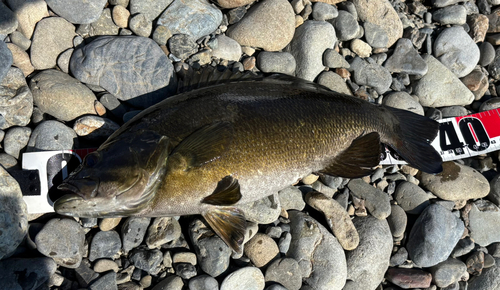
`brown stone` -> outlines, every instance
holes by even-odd
[[[242,63],[244,68],[244,70],[252,70],[255,66],[256,62],[256,58],[252,56],[252,57],[245,58]]]
[[[250,4],[251,3],[255,1],[256,0],[216,0],[215,2],[222,8],[229,9],[239,7]]]
[[[13,65],[21,69],[25,77],[29,75],[34,71],[34,67],[31,63],[29,55],[23,50],[18,46],[12,43],[7,43],[7,46],[11,52],[13,57]]]
[[[495,45],[499,45],[500,43],[500,33],[496,33],[498,34],[489,34],[486,38],[487,41],[491,43],[491,44],[495,46]]]
[[[487,17],[489,21],[487,33],[495,33],[500,32],[500,9],[495,9],[491,14],[487,15]]]
[[[429,273],[419,269],[390,268],[386,271],[386,279],[392,283],[400,287],[405,289],[414,288],[429,288],[432,280],[432,275]]]
[[[488,89],[489,85],[488,79],[486,75],[485,74],[481,72],[482,71],[478,69],[474,70],[468,75],[462,78],[461,79],[461,80],[474,95],[475,96],[475,100],[477,100],[481,99]]]
[[[345,79],[350,78],[351,74],[350,73],[347,69],[343,68],[336,68],[335,72],[343,78]]]
[[[321,2],[331,4],[336,4],[346,1],[344,0],[311,0],[311,2]]]
[[[279,250],[277,245],[275,241],[270,237],[266,235],[261,233],[257,233],[252,239],[245,244],[244,249],[245,254],[251,261],[256,267],[261,267],[267,264],[279,254]]]
[[[481,275],[482,271],[484,267],[484,252],[480,251],[475,251],[466,261],[467,270],[469,274],[477,276]]]
[[[486,34],[488,30],[489,25],[489,21],[488,17],[482,14],[472,14],[467,17],[467,22],[470,28],[469,34],[474,41],[476,43],[483,42],[486,36]]]

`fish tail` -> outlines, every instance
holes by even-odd
[[[395,126],[395,130],[393,130],[392,142],[388,142],[391,147],[405,160],[412,166],[422,171],[429,173],[438,173],[442,171],[442,159],[438,152],[430,144],[437,136],[439,129],[439,123],[427,117],[423,116],[404,110],[388,107],[386,107],[395,117],[399,126]]]

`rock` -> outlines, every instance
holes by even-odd
[[[442,25],[461,25],[466,23],[467,12],[464,6],[460,5],[453,5],[455,6],[450,6],[439,9],[435,11],[432,15],[433,20],[438,22]]]
[[[182,278],[187,280],[197,275],[197,272],[195,266],[191,264],[187,263],[178,263],[174,265],[175,273]]]
[[[317,83],[326,87],[332,90],[333,91],[349,95],[352,95],[352,92],[351,92],[343,78],[339,75],[338,74],[331,71],[325,71],[320,74],[317,79]]]
[[[213,277],[217,277],[222,273],[227,270],[230,260],[231,250],[220,237],[219,237],[201,221],[197,219],[192,222],[189,227],[189,234],[196,254],[198,258],[199,265],[204,272]]]
[[[374,88],[378,94],[382,94],[389,90],[390,86],[392,82],[392,77],[389,71],[385,68],[381,66],[368,57],[369,62],[368,62],[356,56],[350,64],[350,70],[354,71],[353,76],[355,82],[359,85],[365,85]]]
[[[89,37],[108,35],[118,35],[120,30],[120,29],[113,21],[111,14],[111,9],[107,8],[102,11],[102,13],[98,19],[90,24],[80,25],[79,26],[76,32],[80,35],[86,38]]]
[[[488,77],[479,69],[474,69],[471,73],[461,79],[462,82],[471,90],[475,97],[475,101],[481,99],[488,89],[489,85],[488,81]]]
[[[18,29],[26,38],[31,39],[36,25],[41,19],[49,16],[46,1],[42,0],[33,0],[29,1],[21,0],[8,0],[7,4],[14,13],[16,17],[19,24]]]
[[[9,70],[11,65],[13,64],[13,56],[11,51],[5,42],[1,41],[0,42],[0,82],[2,82]]]
[[[102,231],[109,231],[114,229],[120,222],[122,218],[120,217],[116,217],[118,218],[106,218],[100,219],[99,225],[99,229]]]
[[[23,199],[21,190],[17,181],[2,167],[0,167],[0,228],[2,229],[0,232],[0,260],[10,256],[16,249],[23,240],[28,230],[28,216],[26,204]],[[4,271],[0,271],[1,274]]]
[[[216,0],[215,3],[216,1],[218,5],[223,8],[228,9],[244,6],[250,4],[256,0]]]
[[[240,44],[231,38],[223,35],[218,35],[215,39],[218,44],[216,48],[212,49],[212,56],[221,59],[237,61],[241,58],[242,53]]]
[[[368,184],[361,179],[352,179],[347,185],[353,195],[361,199],[364,199],[366,207],[371,214],[375,217],[379,219],[384,219],[388,217],[391,212],[391,208],[390,201],[388,195],[379,189],[373,187]]]
[[[73,39],[75,36],[75,27],[71,23],[60,17],[52,17],[41,20],[37,25],[33,37],[30,53],[32,66],[37,70],[42,70],[52,68],[56,66],[57,57],[64,51],[72,47],[73,47]]]
[[[433,51],[436,58],[458,77],[464,77],[472,71],[478,62],[480,57],[480,51],[476,44],[462,27],[451,27],[445,29],[439,34],[434,43]]]
[[[425,209],[418,218],[411,231],[408,239],[407,248],[410,257],[417,266],[424,267],[430,267],[446,260],[462,235],[464,230],[464,224],[459,218],[440,205],[432,204]]]
[[[434,57],[430,55],[425,55],[424,58],[428,66],[428,71],[414,86],[414,94],[418,96],[421,105],[427,107],[439,107],[455,105],[466,105],[471,104],[474,99],[474,95],[472,93],[450,70]]]
[[[107,259],[99,259],[94,265],[94,271],[98,273],[103,273],[109,271],[117,272],[119,271],[119,267],[118,266],[113,260]]]
[[[156,217],[153,221],[148,230],[146,238],[146,243],[150,249],[158,248],[162,245],[174,240],[178,239],[181,235],[181,228],[179,222],[175,218],[171,217]]]
[[[130,4],[129,8],[130,10],[130,14],[134,15],[139,14],[143,14],[148,22],[151,22],[159,16],[174,0],[168,0],[152,1],[130,0]]]
[[[261,271],[257,268],[253,267],[245,267],[237,270],[228,275],[222,282],[221,285],[220,290],[263,290],[265,286],[264,276]]]
[[[91,262],[97,259],[104,258],[113,258],[113,256],[117,254],[121,247],[122,246],[119,234],[115,231],[100,231],[95,234],[90,245],[89,258]]]
[[[121,231],[121,235],[123,250],[126,253],[133,249],[141,244],[143,240],[147,230],[150,223],[150,218],[144,217],[129,217],[124,221]]]
[[[36,258],[13,258],[0,261],[0,289],[31,289],[37,286],[44,285],[56,271],[57,267],[56,263],[52,259],[44,257],[42,258],[38,257]]]
[[[124,114],[126,113],[127,109],[116,97],[110,94],[104,94],[104,95],[100,97],[99,101],[107,110],[107,112],[109,112],[116,117],[120,119],[122,119]]]
[[[468,289],[481,290],[485,290],[496,289],[500,283],[500,259],[496,258],[495,261],[495,265],[491,267],[484,270],[480,276],[476,276],[471,278],[468,283]]]
[[[18,25],[18,22],[14,14],[11,9],[8,8],[2,1],[0,4],[0,34],[7,35],[13,32],[17,29]],[[0,82],[2,78],[0,76]]]
[[[401,237],[403,236],[406,229],[407,223],[407,216],[403,208],[398,205],[391,205],[391,214],[387,219],[387,221],[391,230],[392,235],[396,238]]]
[[[406,262],[406,261],[408,258],[408,253],[406,249],[407,248],[402,247],[398,249],[396,253],[393,254],[390,260],[390,266],[393,267],[401,265]]]
[[[469,225],[470,235],[474,242],[482,246],[487,246],[495,242],[500,242],[500,233],[496,230],[498,223],[500,220],[500,209],[492,203],[488,201],[484,200],[479,200],[473,203],[472,202],[472,207],[469,213]]]
[[[389,40],[388,36],[386,32],[381,26],[374,24],[370,22],[364,22],[363,25],[365,34],[364,35],[365,38],[367,42],[371,47],[376,48],[386,48]]]
[[[67,74],[57,70],[52,69],[42,71],[33,77],[30,81],[30,88],[32,92],[35,105],[43,112],[51,115],[63,121],[71,121],[82,115],[91,114],[96,114],[94,105],[97,100],[93,92],[77,80]]]
[[[301,212],[295,211],[291,211],[289,214],[292,240],[291,241],[290,248],[287,252],[287,257],[295,259],[299,263],[300,273],[305,283],[316,289],[326,289],[339,290],[343,288],[347,276],[344,251],[335,238],[324,227],[311,217]],[[317,247],[310,247],[314,244]]]
[[[323,213],[333,233],[338,240],[343,249],[348,251],[356,248],[359,243],[359,236],[348,214],[342,206],[336,201],[316,191],[310,191],[306,196],[306,200],[309,205],[315,209]]]
[[[405,92],[395,92],[389,94],[383,98],[383,104],[387,106],[405,110],[424,116],[424,109],[417,100]]]
[[[241,45],[261,48],[267,51],[277,51],[282,49],[293,39],[295,28],[295,21],[293,8],[287,0],[265,0],[253,5],[248,11],[242,20],[230,27],[227,32],[227,36],[235,40]]]
[[[485,197],[490,192],[490,187],[486,178],[480,173],[468,166],[453,162],[445,162],[443,165],[443,171],[440,173],[435,175],[422,172],[420,179],[423,186],[440,198],[446,200],[451,200],[455,201],[460,200],[475,199]]]
[[[467,16],[467,24],[469,25],[470,29],[469,34],[475,43],[480,43],[484,41],[485,39],[489,24],[489,20],[487,16],[482,14],[473,14]]]
[[[353,222],[358,232],[360,239],[359,246],[355,249],[346,253],[347,267],[347,279],[352,281],[346,285],[345,289],[375,289],[381,282],[388,267],[392,248],[392,237],[388,223],[384,220],[380,220],[370,216],[364,217],[354,217]]]
[[[431,274],[422,270],[418,269],[391,268],[389,268],[386,273],[386,277],[388,281],[402,288],[406,289],[421,288],[425,288],[430,287],[432,278]]]
[[[325,3],[320,2],[316,2],[313,6],[312,15],[314,20],[323,21],[329,20],[338,17],[339,13],[336,7],[332,5]]]
[[[200,275],[189,280],[189,289],[192,290],[219,290],[219,285],[216,279],[210,276],[206,275]]]
[[[119,129],[120,126],[116,123],[109,119],[96,116],[84,116],[77,119],[74,124],[73,127],[78,136],[82,137],[88,140],[100,140],[102,141],[106,139],[114,132]]]
[[[372,52],[372,48],[365,42],[359,39],[353,39],[351,42],[350,47],[352,51],[353,52],[360,57],[365,58],[370,56]]]
[[[296,67],[296,62],[292,54],[285,52],[269,52],[263,51],[257,55],[256,64],[259,69],[263,72],[268,73],[281,73],[290,75],[294,75]]]
[[[76,49],[70,61],[70,69],[77,79],[85,83],[100,86],[121,100],[127,101],[133,105],[143,108],[147,107],[167,97],[176,91],[176,80],[172,65],[168,58],[153,40],[147,38],[132,36],[126,36],[118,37],[106,36],[100,37],[83,47]],[[90,62],[84,61],[88,59],[98,59],[101,61]]]
[[[13,31],[9,36],[12,43],[13,44],[17,46],[24,51],[28,50],[31,45],[31,40],[25,37],[22,33],[18,31]]]
[[[389,40],[386,47],[391,47],[396,41],[402,37],[403,33],[403,25],[397,13],[391,5],[389,1],[385,0],[378,0],[374,1],[366,0],[352,0],[360,20],[363,22],[369,22],[379,26],[386,31]]]
[[[482,42],[479,47],[480,51],[480,57],[479,62],[478,64],[485,67],[492,63],[495,58],[495,49],[491,43],[487,42]]]
[[[6,153],[0,153],[0,164],[3,168],[8,169],[13,169],[17,167],[17,160],[12,156]]]
[[[117,279],[117,274],[113,271],[111,271],[101,276],[97,279],[91,284],[89,285],[89,289],[92,290],[118,290],[116,279]]]
[[[452,258],[448,258],[448,259],[434,266],[429,269],[432,275],[434,284],[440,287],[446,287],[460,280],[460,279],[467,269],[466,265],[462,261]]]
[[[75,49],[70,48],[59,55],[57,59],[57,66],[65,73],[69,73],[69,64],[71,56],[74,50]]]
[[[337,38],[341,41],[348,41],[353,39],[357,37],[359,33],[360,27],[355,17],[350,13],[344,10],[340,10],[337,17],[330,21],[334,26]]]
[[[83,2],[75,0],[47,0],[47,4],[54,12],[68,21],[75,24],[87,24],[91,23],[95,21],[99,18],[104,7],[106,3],[106,0],[101,0],[85,1]]]
[[[145,15],[138,13],[140,14],[136,14],[130,18],[129,25],[130,29],[135,34],[139,36],[145,37],[149,37],[151,34],[153,26],[152,27],[152,22],[147,19]]]
[[[274,282],[279,283],[284,286],[289,290],[299,290],[302,285],[302,278],[300,273],[300,269],[297,261],[293,259],[289,258],[284,258],[273,261],[267,268],[265,275],[265,282]]]
[[[194,39],[198,39],[215,31],[223,19],[221,11],[206,0],[196,0],[192,1],[178,0],[174,0],[162,14],[157,21],[157,25],[165,26],[167,28],[169,37],[176,34],[185,34],[189,35]]]
[[[410,39],[402,38],[397,42],[395,49],[393,53],[387,60],[384,65],[391,73],[406,73],[412,75],[422,76],[426,74],[428,70],[428,66],[426,62],[422,58],[414,47]]]
[[[176,34],[169,39],[168,42],[169,49],[172,54],[181,59],[186,59],[190,56],[198,51],[198,46],[194,39],[192,39],[189,35],[183,34]]]
[[[410,182],[404,181],[399,184],[396,188],[394,195],[394,197],[397,202],[403,209],[405,211],[411,214],[419,214],[430,204],[429,199],[429,195],[420,187]]]
[[[5,137],[3,141],[4,145],[4,149],[5,153],[9,154],[17,159],[19,159],[21,151],[25,148],[28,143],[31,133],[31,128],[27,127],[15,127],[9,129],[5,135]]]
[[[245,216],[246,220],[262,224],[266,224],[271,223],[278,219],[281,212],[281,209],[279,197],[275,194],[274,194],[253,202],[245,204],[238,205],[238,208],[242,210]]]
[[[452,253],[451,257],[455,258],[463,256],[469,253],[474,249],[475,245],[475,243],[469,238],[471,237],[466,237],[464,238],[459,240]]]
[[[30,122],[30,118],[33,111],[33,97],[27,85],[22,71],[17,68],[10,68],[0,85],[0,129],[4,130],[12,126],[25,126]]]
[[[288,210],[292,209],[299,210],[299,211],[304,209],[305,205],[305,203],[303,199],[301,190],[298,188],[293,186],[289,186],[284,189],[279,191],[278,193],[281,206],[282,210]]]
[[[265,234],[257,233],[252,239],[245,244],[244,250],[245,254],[252,262],[256,267],[262,267],[266,265],[279,254],[279,250],[277,245],[272,238]]]
[[[44,121],[39,124],[32,133],[30,139],[28,143],[27,152],[46,151],[66,149],[71,149],[77,147],[77,144],[74,144],[74,141],[77,141],[77,136],[75,132],[70,128],[63,124],[57,121],[51,120],[47,120],[49,121]]]
[[[161,251],[157,249],[149,250],[138,248],[131,251],[129,258],[133,265],[137,268],[145,271],[151,274],[155,275],[161,270],[160,265],[163,260],[163,255]]]
[[[12,43],[8,43],[7,46],[10,51],[12,55],[11,64],[19,68],[23,71],[24,76],[28,76],[29,75],[34,71],[34,67],[32,65],[28,54],[24,51],[18,46]],[[10,64],[5,71],[5,75],[4,76],[0,76],[0,81],[7,74],[10,67]],[[9,63],[9,60],[4,60],[4,63],[7,64]],[[1,47],[2,45],[3,44],[0,44]],[[0,51],[0,55],[2,54]],[[0,56],[1,60],[2,56]]]
[[[112,8],[112,17],[113,21],[118,27],[123,28],[127,28],[128,26],[130,15],[131,14],[124,6],[120,5],[117,5]],[[147,3],[149,2],[145,2],[143,3]]]
[[[323,55],[323,59],[324,65],[330,68],[349,68],[350,66],[343,56],[333,49],[326,49]]]

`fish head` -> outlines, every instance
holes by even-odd
[[[124,134],[117,138],[109,139],[95,151],[87,155],[81,163],[57,189],[68,193],[57,200],[54,204],[55,211],[60,214],[79,217],[112,217],[138,215],[145,210],[152,199],[159,184],[165,173],[166,160],[170,151],[170,143],[168,138],[149,131]]]

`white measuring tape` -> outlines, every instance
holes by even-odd
[[[500,114],[499,109],[488,111],[470,115],[439,120],[440,126],[438,136],[431,144],[441,156],[444,161],[455,160],[475,156],[500,149]],[[53,212],[53,201],[50,196],[50,189],[53,185],[57,185],[65,179],[68,173],[75,169],[82,160],[84,156],[96,149],[71,150],[36,152],[24,153],[22,167],[28,174],[16,176],[22,179],[21,185],[24,199],[27,205],[28,213],[42,213]],[[407,164],[395,152],[386,148],[381,163],[386,165],[397,164]]]

